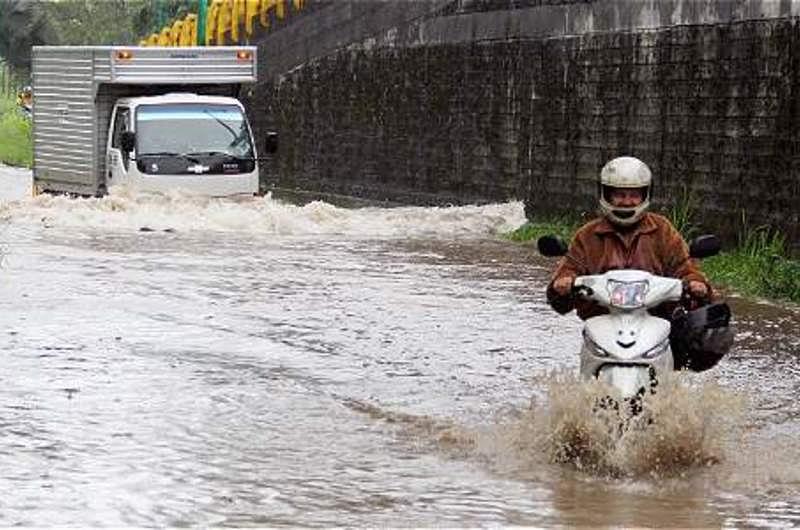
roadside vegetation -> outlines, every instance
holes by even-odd
[[[567,241],[571,240],[572,236],[582,224],[581,220],[577,217],[561,216],[554,216],[528,222],[512,232],[505,234],[507,238],[513,241],[521,242],[530,241],[536,241],[540,236],[551,234],[556,235]]]
[[[713,283],[728,287],[742,294],[800,302],[800,261],[789,256],[785,239],[783,235],[767,227],[758,227],[745,232],[736,248],[721,253],[717,256],[704,260],[702,267]]]
[[[31,167],[32,163],[32,150],[31,121],[22,114],[13,97],[8,95],[0,97],[0,162],[10,165],[18,166]]]
[[[739,294],[800,303],[800,260],[791,256],[784,235],[770,228],[762,226],[749,228],[742,219],[743,229],[738,243],[734,248],[722,251],[719,255],[703,260],[702,267],[713,285]],[[568,242],[582,223],[580,219],[565,217],[544,217],[527,223],[505,236],[509,239],[520,242],[535,240],[546,234],[560,235]],[[700,228],[691,222],[695,205],[688,201],[686,193],[679,203],[664,213],[688,240],[700,234]]]

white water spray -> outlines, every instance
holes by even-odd
[[[103,198],[75,198],[64,196],[41,195],[32,197],[20,192],[19,180],[25,176],[25,171],[5,177],[5,200],[0,199],[0,217],[14,224],[41,225],[46,228],[121,230],[188,231],[233,231],[240,233],[285,235],[349,235],[361,237],[424,237],[431,236],[464,237],[489,236],[513,230],[525,222],[522,203],[518,202],[480,206],[439,207],[355,208],[342,208],[318,201],[299,206],[276,200],[270,195],[237,200],[191,196],[177,192],[165,194],[139,194],[123,189]]]

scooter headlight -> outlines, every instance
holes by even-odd
[[[661,355],[665,351],[669,344],[669,340],[667,339],[654,347],[648,350],[641,355],[641,358],[646,359],[652,359],[657,357]]]

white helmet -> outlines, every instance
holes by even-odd
[[[649,207],[652,176],[651,172],[647,165],[635,157],[622,156],[611,160],[603,167],[600,174],[599,197],[600,208],[604,216],[613,223],[623,226],[631,225],[637,222],[644,214]],[[611,192],[616,188],[639,189],[642,193],[642,201],[637,207],[625,207],[613,206],[610,201]]]

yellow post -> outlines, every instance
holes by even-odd
[[[269,20],[269,10],[272,4],[272,0],[261,0],[259,7],[260,23],[263,28],[268,28],[270,23]]]
[[[259,10],[260,0],[246,0],[245,17],[245,30],[248,36],[251,37],[253,33],[253,19],[259,14]]]
[[[276,17],[280,20],[282,20],[285,16],[285,0],[275,0],[276,13]]]
[[[171,32],[169,27],[164,27],[161,31],[158,38],[158,46],[166,47],[170,46],[171,40]]]
[[[183,31],[183,20],[176,20],[172,25],[170,32],[170,46],[181,46],[180,42]]]
[[[210,45],[215,42],[216,30],[220,6],[222,2],[221,0],[213,0],[208,11],[206,27],[206,45]]]
[[[197,45],[198,20],[198,16],[195,14],[188,14],[184,21],[183,41],[181,45],[190,47]]]
[[[220,5],[217,17],[216,36],[216,45],[225,45],[226,41],[225,32],[230,29],[231,21],[231,4],[229,0],[220,3]]]
[[[240,21],[244,18],[245,10],[244,0],[231,0],[231,38],[234,44],[239,44],[239,33]]]
[[[191,41],[191,37],[193,33],[192,29],[192,25],[196,23],[196,15],[187,15],[182,21],[180,34],[177,39],[177,45],[181,47],[193,46],[193,41]]]

